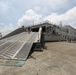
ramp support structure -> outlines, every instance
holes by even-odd
[[[44,34],[42,32],[42,28],[40,26],[38,34],[38,41],[35,45],[35,46],[34,50],[37,51],[43,51],[44,45],[45,45],[44,42]]]

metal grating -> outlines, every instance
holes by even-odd
[[[36,32],[27,33],[29,32],[22,32],[22,33],[15,35],[5,39],[1,40],[0,43],[1,44],[0,47],[0,58],[13,59],[17,59],[26,60],[27,57],[29,53],[34,42],[35,40],[36,42],[38,33]]]

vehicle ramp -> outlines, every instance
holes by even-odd
[[[30,52],[31,48],[33,44],[33,43],[38,41],[38,32],[29,32],[31,33],[26,32],[22,32],[22,33],[9,37],[2,40],[0,40],[0,58],[11,59],[25,60],[26,60]]]

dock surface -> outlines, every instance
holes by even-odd
[[[0,66],[0,75],[76,75],[76,43],[60,42],[50,42],[52,43],[48,42],[50,43],[46,43],[47,49],[46,49],[42,52],[34,52],[30,57],[25,63],[24,66],[20,67],[8,66]]]

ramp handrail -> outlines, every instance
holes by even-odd
[[[42,30],[41,26],[39,29],[38,36],[38,42],[40,42]]]

